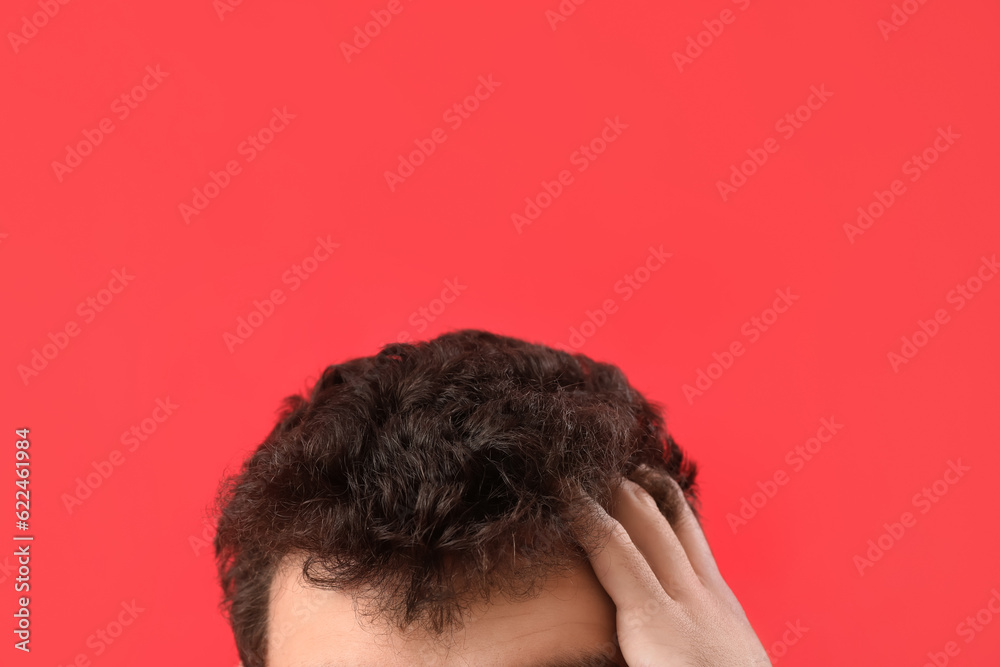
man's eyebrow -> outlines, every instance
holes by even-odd
[[[534,662],[524,667],[619,667],[623,664],[608,656],[605,652],[598,650],[594,650],[582,653],[575,653],[571,655],[551,658],[538,662]]]

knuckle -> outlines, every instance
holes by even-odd
[[[611,524],[611,539],[616,542],[625,546],[632,546],[633,544],[632,538],[625,527],[619,522],[617,520],[613,520]]]

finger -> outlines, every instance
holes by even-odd
[[[663,588],[672,599],[684,599],[698,584],[698,579],[685,550],[673,528],[659,509],[651,496],[638,484],[625,478],[616,491],[616,503],[611,514],[624,526],[632,541],[641,552]]]
[[[706,587],[718,593],[731,593],[722,576],[700,524],[677,482],[672,478],[668,478],[673,497],[676,518],[673,526],[674,532],[682,545],[695,572]]]
[[[570,524],[581,543],[585,546],[591,565],[598,579],[619,610],[646,609],[652,600],[657,606],[671,604],[671,600],[643,555],[633,542],[624,526],[608,513],[593,499],[585,495],[578,500],[577,514]]]

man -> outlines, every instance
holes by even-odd
[[[552,667],[597,665],[726,667],[770,664],[740,605],[720,575],[689,500],[696,503],[695,468],[666,431],[659,410],[634,389],[617,367],[520,340],[477,330],[461,330],[422,343],[386,345],[377,355],[328,366],[308,397],[289,397],[275,429],[220,491],[216,554],[226,607],[243,667],[358,667],[434,665]]]

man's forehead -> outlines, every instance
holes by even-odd
[[[541,595],[526,601],[511,602],[497,595],[456,632],[457,641],[407,638],[386,629],[376,631],[359,621],[356,601],[347,593],[308,586],[301,577],[301,563],[288,562],[274,574],[267,638],[269,667],[365,667],[453,665],[457,667],[612,667],[625,665],[613,642],[616,620],[615,607],[587,564],[568,575],[547,582]]]
[[[541,659],[521,662],[514,664],[503,661],[499,656],[497,664],[506,667],[628,667],[626,663],[615,646],[614,651],[590,650],[568,650],[563,654]],[[296,667],[385,667],[385,662],[364,662],[360,663],[337,661],[327,661],[319,663],[307,663]],[[470,667],[486,667],[478,663],[470,663]],[[405,664],[409,667],[417,667],[411,662]],[[427,662],[428,666],[435,663]]]

